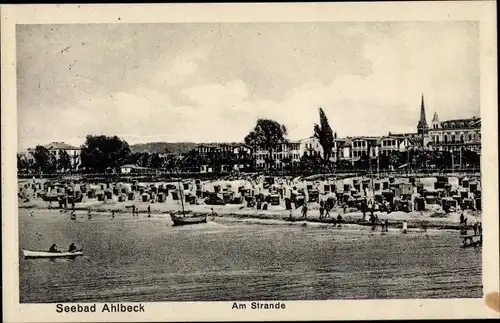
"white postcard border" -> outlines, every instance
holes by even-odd
[[[496,76],[496,30],[495,1],[450,2],[424,2],[378,3],[226,4],[128,5],[6,5],[1,7],[2,63],[2,83],[1,87],[2,103],[1,115],[2,185],[2,236],[4,320],[8,322],[143,321],[201,321],[294,320],[353,319],[414,319],[437,318],[498,318],[498,313],[486,306],[483,299],[410,300],[384,300],[286,301],[286,310],[231,310],[231,302],[177,302],[145,303],[146,313],[109,313],[57,314],[55,304],[19,304],[19,295],[17,198],[15,189],[17,180],[15,158],[17,138],[15,24],[64,23],[212,22],[343,21],[433,21],[470,20],[480,21],[480,55],[481,105],[483,152],[482,168],[484,241],[483,254],[483,281],[485,294],[498,291],[499,286],[498,177],[497,87]]]

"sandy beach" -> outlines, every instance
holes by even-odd
[[[296,223],[286,221],[290,215],[290,211],[285,210],[283,206],[269,206],[268,210],[259,210],[236,204],[221,205],[209,205],[201,204],[197,205],[185,204],[185,211],[194,214],[212,214],[212,208],[218,217],[230,218],[242,220],[261,220],[254,222],[264,224],[269,221],[275,221],[291,223]],[[157,214],[181,213],[181,204],[177,201],[168,201],[164,203],[156,203],[142,202],[138,199],[131,201],[119,202],[115,200],[97,201],[97,199],[89,199],[85,197],[82,202],[75,204],[75,211],[82,211],[96,213],[110,213],[114,211],[117,216],[131,216],[134,204],[136,208],[136,212],[146,214],[149,205],[152,215]],[[422,212],[408,212],[397,211],[389,213],[383,212],[376,212],[377,217],[381,220],[387,219],[391,228],[400,228],[405,220],[408,224],[408,228],[416,228],[420,229],[424,226],[429,229],[459,229],[460,223],[460,212],[453,212],[433,217],[436,212],[432,210],[427,210]],[[329,217],[320,219],[319,214],[318,203],[311,203],[306,219],[302,219],[301,208],[291,210],[294,221],[306,223],[318,223],[331,221],[340,214],[345,224],[370,226],[368,213],[364,221],[362,212],[351,208],[344,214],[342,209],[338,207],[332,210]],[[33,199],[28,202],[19,201],[19,208],[28,209],[59,209],[56,202],[51,203],[38,199]],[[464,214],[470,224],[480,220],[481,213],[477,211],[464,210]]]

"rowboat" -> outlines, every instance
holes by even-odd
[[[81,249],[74,252],[52,252],[44,251],[24,250],[23,248],[23,254],[25,258],[66,258],[79,256],[83,256],[83,250]]]
[[[179,216],[172,214],[170,214],[174,226],[186,225],[202,223],[206,223],[207,221],[207,214],[203,215],[183,216]]]

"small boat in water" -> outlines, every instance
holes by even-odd
[[[53,252],[43,251],[27,250],[23,249],[23,254],[25,258],[69,258],[79,256],[83,256],[83,250],[81,249],[74,252]]]
[[[186,225],[202,223],[207,223],[207,215],[201,215],[183,216],[179,216],[172,214],[170,214],[174,226]]]

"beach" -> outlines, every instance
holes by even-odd
[[[75,204],[75,210],[88,212],[109,214],[114,211],[117,216],[122,214],[126,216],[131,215],[133,206],[137,207],[136,212],[146,214],[149,206],[151,214],[167,214],[181,212],[182,206],[179,201],[169,201],[162,203],[143,202],[137,198],[133,201],[118,202],[114,200],[108,201],[98,201],[94,199],[88,199],[84,197],[83,202]],[[396,211],[391,213],[381,212],[375,212],[380,220],[388,219],[390,227],[401,227],[403,222],[407,222],[409,228],[421,228],[424,224],[427,228],[444,229],[459,229],[461,212],[451,212],[447,214],[440,214],[436,215],[434,210],[408,212]],[[285,209],[284,205],[274,206],[269,206],[268,210],[260,210],[246,207],[242,204],[210,205],[203,204],[199,205],[191,205],[186,203],[184,207],[185,211],[194,214],[212,214],[212,208],[218,216],[242,219],[254,219],[284,221],[290,216],[290,211]],[[337,207],[330,212],[330,217],[323,218],[323,222],[335,218],[340,214],[345,224],[370,225],[368,213],[363,221],[363,212],[349,208],[345,214],[341,208]],[[38,199],[33,199],[28,202],[19,202],[19,209],[55,210],[60,211],[56,202],[51,203]],[[318,205],[311,204],[306,218],[302,221],[309,222],[321,222]],[[467,210],[463,212],[469,223],[481,220],[481,212]],[[301,209],[292,209],[292,216],[294,220],[302,217]]]
[[[330,186],[320,182],[298,181],[292,184],[288,180],[263,187],[262,182],[228,181],[209,181],[204,183],[192,180],[174,183],[111,183],[85,183],[57,181],[20,181],[19,216],[20,250],[47,250],[54,243],[63,251],[71,242],[83,250],[83,256],[72,259],[20,259],[21,302],[42,302],[140,301],[145,298],[152,301],[243,300],[296,300],[402,298],[448,298],[481,296],[481,248],[460,248],[461,216],[470,223],[481,222],[481,211],[467,208],[443,212],[441,205],[429,203],[421,210],[374,210],[375,223],[370,222],[370,212],[363,213],[352,197],[360,195],[358,191],[341,192],[336,195],[315,189]],[[173,227],[171,214],[207,215],[207,223]],[[287,186],[304,195],[308,210],[304,218],[299,198],[287,210],[286,199]],[[320,216],[320,207],[336,196],[345,198],[345,202],[335,202],[328,215]],[[261,207],[246,203],[247,198],[262,200]],[[366,192],[366,200],[377,198],[377,192]],[[68,199],[79,197],[74,206]],[[412,204],[420,197],[413,193]],[[58,200],[48,201],[49,196],[56,196]],[[381,226],[387,220],[388,228]],[[399,184],[393,184],[396,192]]]

